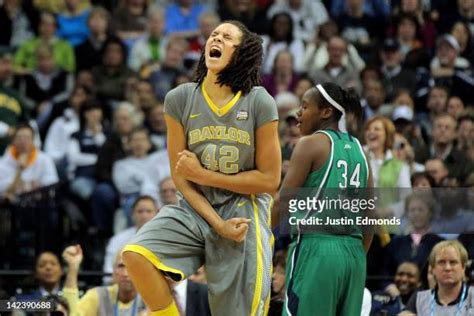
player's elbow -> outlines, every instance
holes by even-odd
[[[267,178],[264,182],[264,186],[265,188],[264,192],[266,193],[273,194],[278,191],[281,179],[279,175],[272,175],[268,177]]]

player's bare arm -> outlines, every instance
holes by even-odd
[[[251,194],[268,193],[272,194],[276,192],[280,183],[281,171],[281,151],[278,136],[278,122],[274,121],[266,124],[257,129],[256,134],[256,151],[255,155],[256,163],[256,169],[231,175],[227,175],[219,172],[209,170],[201,166],[199,161],[195,154],[187,150],[183,151],[178,154],[178,160],[174,172],[184,179],[202,185],[220,188],[242,194]]]
[[[177,154],[186,149],[186,139],[182,125],[169,115],[165,114],[165,118],[168,131],[167,143],[168,141],[168,152],[170,160],[171,170],[171,176],[177,188],[191,205],[216,231],[221,236],[237,241],[241,241],[245,238],[248,228],[249,219],[241,218],[236,218],[226,221],[223,220],[212,207],[207,199],[199,192],[195,189],[192,183],[187,180],[177,172],[175,167],[179,158]]]

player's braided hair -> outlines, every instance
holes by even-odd
[[[362,114],[362,109],[358,94],[353,88],[345,89],[341,88],[339,85],[329,82],[325,82],[327,83],[322,84],[323,87],[332,99],[342,106],[347,113],[352,113],[356,118],[360,118]],[[315,89],[318,100],[318,104],[329,107],[333,107],[319,92],[317,88],[313,88]],[[338,122],[342,115],[341,112],[336,110],[334,113],[334,120]]]
[[[226,85],[230,87],[234,93],[241,91],[243,95],[249,93],[252,88],[260,84],[260,69],[262,62],[263,56],[262,39],[256,34],[249,31],[246,26],[239,22],[231,20],[223,22],[232,24],[238,27],[242,33],[241,43],[237,47],[229,63],[218,75],[217,83],[221,85]],[[201,85],[207,73],[207,68],[205,62],[205,53],[203,49],[195,74],[194,81]]]

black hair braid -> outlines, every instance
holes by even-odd
[[[345,112],[354,114],[357,119],[361,117],[362,113],[362,109],[358,95],[354,89],[350,88],[346,90],[342,88],[338,85],[330,82],[327,82],[322,85],[324,89],[331,98],[344,108]],[[333,106],[323,97],[321,93],[316,89],[319,94],[319,103],[329,107]],[[341,118],[342,114],[340,111],[336,110],[333,118],[337,121]]]
[[[226,85],[230,87],[234,93],[241,91],[243,95],[248,94],[253,87],[260,84],[260,68],[262,63],[263,55],[262,40],[257,34],[250,32],[242,23],[235,21],[228,21],[222,23],[230,23],[238,27],[242,33],[242,42],[237,47],[229,63],[218,75],[217,83],[221,85]],[[205,53],[203,50],[196,70],[194,80],[198,85],[202,84],[207,73],[207,68],[205,62]]]

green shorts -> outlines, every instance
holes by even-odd
[[[270,212],[272,201],[270,195],[264,194],[255,196],[236,195],[227,204],[215,209],[224,220],[236,217],[244,217],[252,220],[245,241],[239,243],[220,237],[201,216],[196,213],[186,200],[180,199],[179,206],[164,206],[155,217],[141,228],[130,244],[125,247],[124,251],[131,251],[141,254],[146,258],[158,269],[176,281],[182,280],[193,274],[198,268],[204,264],[208,283],[210,308],[213,315],[239,316],[256,315],[265,315],[268,307],[271,285],[273,236],[270,227]]]
[[[286,285],[287,291],[283,315],[294,316],[360,316],[366,276],[366,257],[361,239],[356,237],[328,235],[307,234],[301,236],[299,243],[294,242],[289,246]]]

